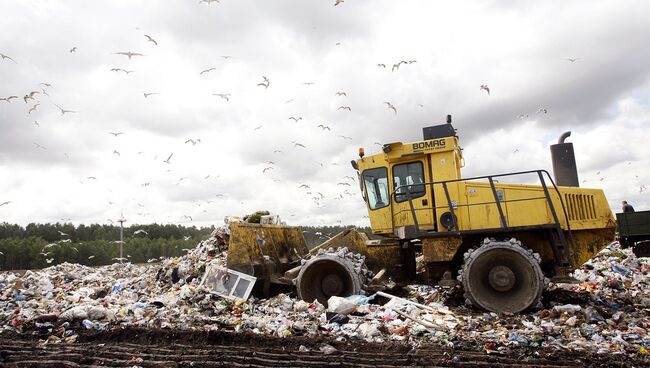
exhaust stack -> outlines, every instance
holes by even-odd
[[[564,142],[565,139],[570,136],[571,132],[567,131],[560,136],[558,143],[550,146],[553,170],[556,185],[560,186],[579,187],[579,181],[577,171],[577,167],[574,152],[573,144]]]

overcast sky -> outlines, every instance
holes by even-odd
[[[423,127],[442,123],[451,113],[465,151],[464,177],[551,167],[549,147],[563,132],[571,129],[582,187],[603,188],[615,212],[624,198],[639,209],[650,209],[650,196],[641,186],[650,184],[650,21],[649,1],[481,1],[463,2],[347,0],[336,7],[333,1],[262,1],[222,0],[208,4],[192,0],[144,1],[49,1],[3,0],[0,21],[0,53],[10,57],[0,60],[0,99],[16,95],[10,102],[0,101],[0,204],[0,221],[15,223],[70,221],[76,224],[115,221],[123,209],[128,224],[157,222],[190,225],[221,225],[224,215],[240,215],[264,208],[282,216],[288,223],[302,225],[369,224],[357,184],[345,176],[357,177],[349,162],[357,157],[357,147],[365,147],[367,154],[379,153],[377,143],[421,140]],[[416,60],[391,72],[392,65],[402,60]],[[145,55],[130,58],[115,53],[129,51]],[[38,91],[26,104],[22,96]],[[389,110],[383,101],[390,101],[398,111]],[[478,87],[485,84],[490,87],[490,95]],[[265,75],[269,87],[259,86]]]

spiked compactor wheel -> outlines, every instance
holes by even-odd
[[[318,254],[305,262],[302,267],[296,280],[298,294],[301,299],[310,302],[316,300],[325,305],[331,296],[347,296],[362,293],[363,286],[371,275],[365,264],[365,256],[351,252],[346,248],[320,250]]]
[[[523,247],[520,241],[513,238],[507,241],[499,241],[492,239],[485,239],[482,245],[465,253],[464,258],[464,264],[458,276],[463,285],[465,293],[465,297],[470,303],[489,311],[500,313],[518,313],[530,307],[536,306],[540,301],[545,284],[545,279],[540,267],[540,256],[530,250]]]

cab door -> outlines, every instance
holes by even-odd
[[[431,181],[429,170],[428,158],[425,156],[417,160],[395,163],[391,165],[392,190],[395,192],[391,199],[393,200],[393,213],[394,225],[396,228],[404,226],[413,226],[415,223],[411,209],[407,188],[410,193],[415,214],[420,230],[430,230],[434,229],[433,202],[432,197],[431,186],[423,184]]]
[[[389,181],[388,168],[384,166],[370,168],[363,171],[361,175],[363,195],[367,205],[369,218],[371,224],[372,232],[376,234],[392,234],[391,207],[391,201]]]

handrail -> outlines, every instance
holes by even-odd
[[[447,185],[448,183],[463,182],[476,180],[487,179],[495,201],[472,204],[460,204],[456,203],[456,207],[491,204],[495,204],[499,212],[501,227],[507,229],[508,225],[501,204],[510,202],[532,200],[546,199],[551,211],[563,249],[563,253],[569,263],[572,263],[572,258],[560,222],[552,202],[544,176],[547,177],[559,199],[566,224],[570,244],[575,245],[565,204],[561,194],[558,188],[550,174],[547,170],[530,170],[517,172],[446,180],[401,185],[396,188],[389,194],[395,201],[399,190],[405,189],[416,231],[419,235],[420,230],[413,204],[413,200],[410,188],[414,186],[430,186],[433,193],[434,185],[438,184],[442,185],[447,202],[447,206],[441,207],[435,205],[435,198],[433,201],[431,209],[448,208],[454,221],[454,226],[458,231],[458,226],[454,212],[454,206],[451,199]],[[544,197],[539,197],[525,198],[514,200],[500,200],[494,183],[494,178],[520,175],[537,174],[541,186],[544,191]],[[393,230],[395,233],[394,210],[391,204],[391,219]],[[405,211],[401,209],[398,213]]]

